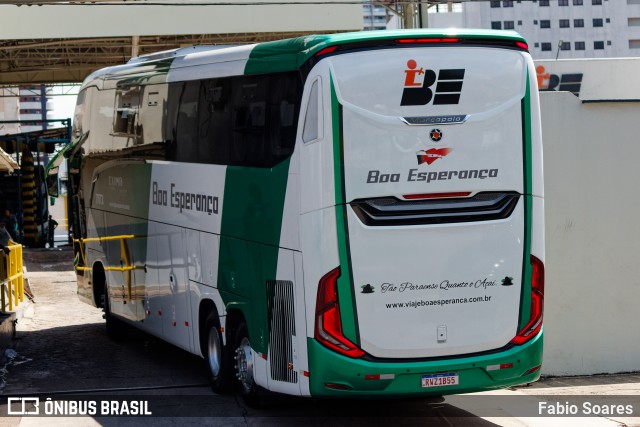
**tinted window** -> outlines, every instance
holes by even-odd
[[[167,135],[171,135],[173,146],[173,159],[177,161],[241,166],[272,167],[292,154],[295,142],[297,122],[302,88],[298,73],[281,73],[271,75],[241,76],[176,83],[171,84],[168,105]]]

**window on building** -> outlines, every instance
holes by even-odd
[[[538,25],[538,21],[536,20],[534,20],[533,23],[534,25]]]
[[[605,22],[608,23],[610,23],[610,21],[611,23],[610,18],[606,18]]]
[[[507,30],[514,29],[514,21],[504,21],[504,29]]]
[[[513,7],[513,1],[509,0],[504,0],[502,6],[502,7],[506,8],[509,7]]]
[[[592,5],[602,5],[602,0],[592,0]]]
[[[604,41],[594,41],[594,50],[603,50],[604,48]]]
[[[576,41],[574,44],[575,51],[576,50],[585,50],[585,42],[583,41]]]
[[[551,43],[546,42],[542,42],[544,43],[541,43],[541,50],[544,51],[551,51],[552,49]]]
[[[568,0],[558,0],[558,5],[561,6],[568,6],[569,4]]]
[[[567,50],[571,50],[571,43],[569,42],[562,42],[560,46],[560,49],[564,51]]]
[[[502,29],[502,25],[501,21],[492,21],[491,24],[491,29],[495,30],[499,30]]]
[[[611,41],[607,41],[607,45],[610,46],[611,46],[612,42]]]
[[[493,8],[499,8],[500,6],[500,2],[499,0],[497,1],[493,0],[491,1],[490,2],[490,7]]]
[[[539,3],[540,6],[543,7],[547,6],[548,8],[549,4],[549,0],[540,0]]]
[[[539,43],[535,42],[537,43],[534,43],[534,47],[537,48],[539,47]]]
[[[583,5],[583,0],[573,0],[573,5],[579,6]]]
[[[584,19],[574,19],[574,26],[575,28],[579,28],[584,27]]]
[[[601,18],[593,18],[593,27],[603,27],[603,19]]]
[[[518,26],[521,26],[522,25],[522,21],[520,20],[518,20],[517,23]]]
[[[551,27],[550,22],[550,20],[540,20],[540,28],[549,28]]]
[[[570,20],[568,19],[560,19],[559,22],[559,28],[569,28],[570,26]]]

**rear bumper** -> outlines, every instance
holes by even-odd
[[[421,396],[465,393],[496,389],[533,382],[540,377],[540,369],[526,375],[526,371],[542,364],[543,330],[533,340],[521,346],[515,346],[505,351],[486,355],[445,360],[413,362],[371,362],[358,359],[350,359],[333,352],[312,339],[308,339],[310,383],[311,396],[339,397],[376,396]],[[455,373],[459,375],[459,385],[453,385],[425,388],[421,387],[421,379],[423,375],[437,373]],[[382,379],[366,379],[366,375],[378,375],[382,375]],[[512,364],[512,367],[498,369],[498,366]]]

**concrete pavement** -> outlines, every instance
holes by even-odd
[[[388,402],[360,400],[336,403],[306,399],[284,399],[269,409],[251,409],[233,397],[213,395],[203,383],[198,358],[142,335],[134,335],[123,343],[112,343],[104,337],[103,322],[100,311],[78,301],[75,295],[75,278],[72,268],[72,252],[67,251],[28,253],[25,257],[35,297],[33,308],[18,324],[17,362],[0,371],[1,397],[32,393],[46,396],[47,392],[64,389],[83,390],[147,385],[156,388],[147,395],[174,395],[182,402],[175,415],[161,418],[110,417],[0,417],[0,426],[47,426],[194,425],[298,425],[302,423],[314,425],[376,425],[497,426],[640,426],[640,373],[546,378],[529,386],[467,395],[446,396],[442,399],[417,399]],[[552,417],[538,415],[541,408],[578,406],[581,410],[584,402],[608,408],[622,406],[622,413],[610,413],[591,416]],[[201,397],[218,416],[208,417],[187,417],[190,401],[195,412]],[[624,414],[627,405],[633,406],[633,415]],[[191,389],[174,387],[182,385],[195,384]]]

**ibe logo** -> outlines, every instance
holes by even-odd
[[[407,63],[407,68],[405,71],[405,77],[404,88],[401,101],[401,106],[421,105],[425,105],[429,103],[433,100],[433,105],[458,104],[460,99],[465,71],[465,69],[441,69],[436,78],[436,72],[433,70],[424,70],[423,67],[418,68],[418,64],[415,60],[411,59]]]
[[[575,96],[579,96],[583,75],[582,73],[561,74],[560,76],[553,74],[547,72],[544,66],[540,65],[536,67],[538,87],[540,91],[553,91],[555,90],[572,92]]]

